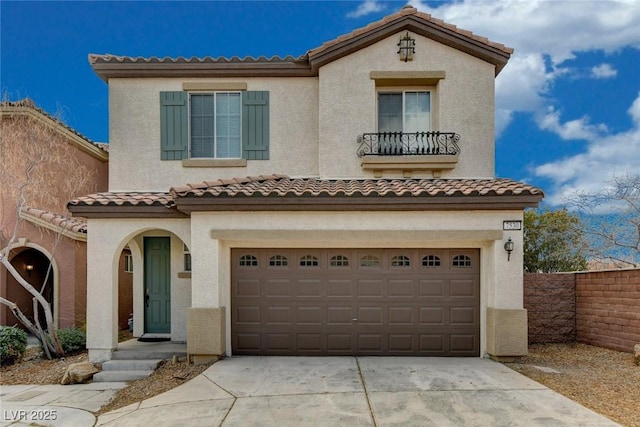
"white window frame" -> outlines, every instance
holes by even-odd
[[[426,128],[421,131],[427,132],[431,131],[433,127],[434,101],[434,89],[430,88],[381,88],[376,91],[376,129],[380,132],[379,128],[380,124],[379,121],[380,117],[379,96],[381,94],[402,94],[402,132],[406,132],[406,122],[405,99],[407,93],[429,93],[429,121]]]
[[[242,130],[242,91],[232,90],[223,90],[219,91],[196,91],[188,92],[188,147],[188,159],[215,159],[219,160],[234,159],[242,159],[242,143],[243,139]],[[214,139],[214,145],[213,149],[214,157],[192,157],[192,122],[191,99],[193,95],[214,95],[214,110],[213,115],[215,124],[215,118],[217,114],[216,108],[217,108],[216,98],[218,94],[238,94],[240,98],[240,127],[239,131],[240,151],[238,157],[219,157],[215,156],[217,152],[217,132],[215,128],[213,133]],[[217,122],[214,126],[217,126]]]
[[[133,273],[133,258],[131,254],[125,254],[124,257],[124,272],[131,273]]]

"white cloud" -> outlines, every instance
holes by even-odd
[[[566,136],[568,140],[574,137],[587,140],[587,147],[585,152],[556,161],[540,165],[534,169],[534,175],[546,178],[553,182],[552,190],[545,200],[552,205],[560,205],[577,192],[595,193],[602,189],[604,183],[611,181],[613,177],[624,175],[629,172],[637,174],[640,170],[638,160],[640,156],[640,92],[637,97],[628,110],[628,114],[632,117],[634,125],[627,131],[615,134],[605,133],[605,127],[591,125],[586,118],[564,123],[560,123],[558,112],[550,111],[543,119],[542,126],[555,129],[558,134]]]
[[[640,128],[640,93],[637,99],[634,101],[628,111],[629,115],[631,116],[634,123],[636,127]]]
[[[589,117],[585,116],[579,119],[571,120],[564,123],[560,122],[560,113],[550,106],[547,112],[537,116],[536,121],[540,129],[553,132],[560,136],[563,140],[594,140],[607,131],[606,125],[593,125],[589,123]]]
[[[373,13],[379,12],[384,10],[384,6],[380,4],[377,0],[366,0],[360,4],[356,10],[347,14],[347,17],[352,18],[357,18]]]
[[[465,0],[439,4],[435,8],[420,0],[410,0],[410,4],[422,11],[494,41],[503,43],[516,49],[509,63],[496,80],[496,108],[504,111],[500,114],[501,118],[514,116],[505,112],[534,112],[547,108],[549,89],[557,77],[574,72],[562,63],[577,53],[597,50],[612,53],[627,47],[640,48],[640,3],[636,0],[604,1],[591,1],[586,8],[583,3],[568,1],[533,0],[529,1],[509,0]],[[616,71],[602,66],[595,71],[604,76],[607,72]],[[496,130],[504,129],[509,123],[500,122],[498,117]]]
[[[617,70],[612,67],[611,64],[604,63],[599,65],[595,66],[591,69],[591,76],[596,79],[603,79],[612,78],[617,76]]]

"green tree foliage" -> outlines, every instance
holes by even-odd
[[[535,210],[531,209],[524,212],[524,271],[533,273],[538,272],[546,273],[585,270],[588,266],[585,254],[586,246],[582,230],[582,225],[580,219],[570,213],[565,209],[552,211],[548,210]]]
[[[9,365],[21,359],[25,352],[27,343],[27,336],[24,331],[14,326],[0,326],[0,366]]]

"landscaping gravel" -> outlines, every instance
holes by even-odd
[[[505,365],[521,373],[571,399],[625,426],[632,427],[640,427],[640,366],[634,365],[632,354],[620,352],[583,344],[573,343],[569,344],[540,344],[530,346],[528,356],[523,358],[516,363],[506,363]]]

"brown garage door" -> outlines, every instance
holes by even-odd
[[[232,257],[232,353],[247,355],[413,355],[436,356],[479,356],[479,251],[467,249],[454,250],[350,249],[321,250],[309,249],[233,249]]]

